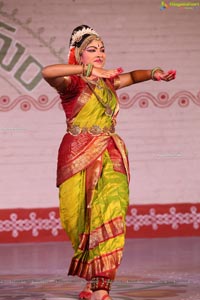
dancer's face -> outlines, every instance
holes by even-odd
[[[105,62],[106,58],[104,45],[102,41],[100,40],[94,40],[89,44],[88,44],[86,48],[83,51],[81,57],[81,63],[86,64],[93,64],[94,67],[101,68],[105,65]]]

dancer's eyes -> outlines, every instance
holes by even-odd
[[[90,53],[94,53],[97,52],[98,48],[94,47],[88,47],[90,48],[86,48],[86,51]],[[103,46],[101,49],[100,47],[100,52],[105,53],[105,50]]]
[[[92,53],[97,51],[94,49],[86,49],[87,52]]]

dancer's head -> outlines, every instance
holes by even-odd
[[[82,25],[77,27],[73,30],[70,40],[70,49],[68,61],[69,64],[86,64],[91,63],[97,67],[102,67],[105,63],[105,56],[104,45],[102,40],[98,33],[92,28],[86,25]]]

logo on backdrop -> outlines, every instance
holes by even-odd
[[[170,7],[176,7],[186,9],[191,9],[200,8],[200,2],[168,2],[168,3],[164,1],[161,1],[160,10],[162,11]]]

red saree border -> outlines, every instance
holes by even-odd
[[[109,140],[111,137],[108,135],[99,135],[98,137],[94,137],[82,150],[81,153],[76,156],[71,160],[63,166],[59,166],[57,170],[57,187],[61,184],[67,179],[84,169],[96,159],[104,152],[107,147]]]
[[[129,205],[126,220],[126,238],[140,238],[188,236],[200,236],[200,203],[181,203],[177,204],[173,203],[167,204]],[[66,234],[62,228],[60,223],[58,207],[51,207],[47,208],[26,208],[0,209],[0,243],[42,242],[57,241],[63,241],[67,240]]]
[[[84,278],[87,280],[91,280],[93,278],[97,276],[103,275],[101,274],[111,273],[115,274],[116,269],[119,265],[121,261],[122,258],[123,248],[119,248],[115,250],[106,254],[102,254],[102,255],[93,259],[89,260],[89,262],[85,263],[83,258],[82,257],[83,261],[80,260],[82,259],[77,259],[73,258],[70,267],[68,275],[77,276]]]
[[[117,217],[113,219],[107,222],[106,222],[91,232],[90,233],[90,241],[89,248],[90,250],[93,249],[101,243],[102,243],[108,240],[116,237],[124,233],[123,217]],[[88,238],[88,234],[84,234],[79,238],[81,239],[81,243],[80,244],[79,249],[82,250],[84,249],[87,243]]]

